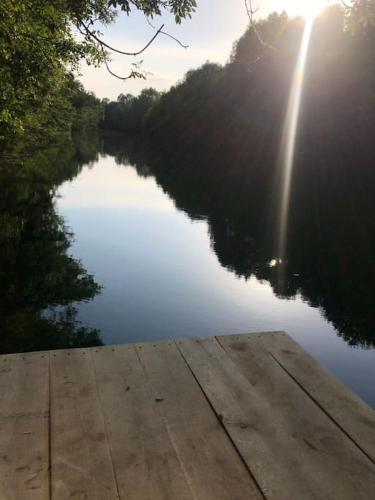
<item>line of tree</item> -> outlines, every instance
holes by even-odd
[[[160,98],[159,92],[152,88],[147,88],[142,90],[139,96],[134,96],[131,94],[120,94],[116,101],[103,100],[103,119],[101,123],[101,128],[108,130],[127,133],[143,132],[146,126],[148,119],[148,115],[150,111]]]
[[[313,306],[320,308],[351,345],[374,346],[372,305],[374,298],[375,263],[373,256],[375,233],[373,212],[375,108],[375,28],[370,24],[362,30],[350,30],[344,8],[334,6],[326,10],[315,22],[307,62],[291,193],[287,259],[284,282],[280,284],[276,270],[266,264],[274,258],[280,172],[279,152],[290,88],[304,27],[304,19],[290,19],[284,14],[271,16],[257,25],[257,29],[269,46],[265,48],[251,26],[235,45],[228,64],[224,66],[208,63],[187,73],[184,79],[169,91],[154,98],[144,115],[143,134],[135,133],[138,143],[135,148],[123,137],[123,150],[112,150],[119,162],[135,164],[140,173],[152,174],[175,201],[178,208],[187,212],[191,217],[204,216],[208,221],[212,245],[221,264],[245,279],[253,275],[270,282],[276,294],[287,299],[299,294]],[[131,127],[131,111],[130,107],[122,116],[118,114],[119,132]],[[120,108],[116,103],[111,103],[111,111]]]
[[[72,75],[76,74],[80,61],[97,66],[104,64],[111,76],[124,80],[135,78],[144,78],[145,74],[137,61],[132,63],[126,75],[116,75],[111,68],[111,52],[131,57],[141,54],[151,45],[158,36],[167,36],[184,45],[166,31],[163,25],[156,29],[153,35],[139,50],[131,51],[109,45],[101,32],[102,27],[114,22],[119,11],[129,14],[134,11],[142,13],[149,22],[166,11],[173,15],[176,23],[191,16],[196,6],[196,0],[25,0],[18,2],[3,0],[0,7],[0,147],[11,141],[35,133],[44,138],[51,128],[52,136],[59,129],[65,130],[74,124],[74,114],[71,109]],[[349,0],[342,3],[345,7],[347,30],[368,32],[375,22],[375,0]],[[253,27],[253,33],[261,32]],[[96,117],[92,116],[92,121],[96,122]]]
[[[244,148],[251,150],[253,158],[257,150],[267,143],[267,150],[278,151],[280,132],[283,122],[292,78],[304,28],[304,20],[300,18],[291,19],[285,13],[272,15],[256,24],[256,31],[252,25],[235,44],[229,62],[224,67],[213,63],[207,63],[200,68],[189,71],[181,81],[167,92],[159,93],[151,88],[143,91],[139,97],[121,94],[115,102],[104,101],[104,128],[124,132],[137,132],[141,130],[161,140],[166,136],[168,144],[177,141],[181,147],[201,144],[204,149],[208,143],[217,142],[229,152],[228,148],[233,142],[235,151],[240,151]],[[352,31],[343,7],[336,5],[325,10],[315,23],[310,46],[305,78],[304,103],[306,119],[301,128],[307,132],[311,114],[315,112],[315,122],[326,127],[326,134],[338,136],[354,132],[359,136],[373,133],[374,100],[375,27],[370,23],[364,29]],[[316,105],[320,107],[318,117]]]
[[[111,53],[116,52],[128,57],[140,54],[154,41],[157,36],[170,35],[160,27],[146,44],[136,52],[131,52],[111,46],[105,40],[100,30],[115,20],[119,10],[129,14],[133,11],[141,12],[148,20],[161,15],[163,11],[170,12],[178,23],[193,13],[196,5],[195,0],[26,0],[19,1],[2,0],[0,10],[0,147],[15,141],[34,134],[39,138],[51,134],[52,139],[59,130],[63,132],[72,127],[94,126],[98,118],[98,102],[93,95],[83,91],[72,75],[76,75],[80,62],[84,61],[88,64],[97,66],[104,64],[110,74],[123,80],[130,78],[143,78],[144,74],[137,61],[131,64],[127,76],[116,75],[111,69]],[[82,113],[76,121],[77,106]]]

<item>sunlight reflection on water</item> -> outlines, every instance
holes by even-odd
[[[312,30],[314,22],[314,16],[310,16],[306,21],[303,34],[300,51],[297,61],[291,87],[283,130],[281,145],[281,185],[277,242],[277,247],[275,263],[285,262],[286,258],[286,250],[288,227],[288,218],[291,186],[295,151],[301,102],[303,89],[303,85],[306,62]],[[282,290],[284,278],[283,271],[284,267],[279,265],[279,284]]]
[[[285,330],[309,352],[375,407],[375,399],[371,382],[375,375],[374,351],[351,348],[337,333],[333,326],[325,320],[321,310],[305,302],[298,293],[291,301],[277,297],[267,281],[260,281],[254,276],[247,280],[238,277],[220,264],[212,247],[206,221],[193,221],[184,213],[176,209],[173,201],[156,183],[154,177],[146,178],[137,175],[135,167],[115,165],[114,157],[101,157],[92,168],[85,168],[73,181],[64,183],[59,190],[61,197],[56,200],[58,210],[66,219],[75,236],[71,251],[103,287],[103,293],[90,302],[76,304],[79,311],[79,319],[85,324],[100,329],[104,343],[114,344],[170,338],[247,332],[263,330]]]

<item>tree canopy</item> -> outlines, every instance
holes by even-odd
[[[104,62],[109,67],[111,47],[103,40],[99,26],[113,22],[119,9],[128,14],[134,10],[142,12],[146,17],[151,18],[160,15],[164,9],[173,14],[177,23],[192,13],[195,7],[195,0],[27,0],[19,2],[4,0],[0,6],[0,79],[1,83],[0,102],[0,141],[34,129],[41,129],[45,127],[45,119],[51,112],[57,117],[64,114],[69,106],[66,99],[72,85],[71,73],[77,70],[79,61],[83,59],[89,64],[99,65]],[[128,76],[132,78],[142,76],[137,67],[133,66]]]

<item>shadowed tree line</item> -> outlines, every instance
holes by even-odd
[[[63,141],[46,150],[42,150],[34,154],[10,156],[0,161],[0,327],[0,353],[101,345],[99,331],[82,325],[76,318],[77,310],[74,303],[92,300],[100,291],[100,287],[79,261],[68,255],[73,236],[56,210],[54,200],[57,187],[63,182],[74,178],[84,165],[97,159],[99,145],[95,135],[80,142]]]
[[[79,148],[69,137],[74,133],[92,130],[100,120],[102,127],[123,132],[137,132],[138,138],[105,139],[105,152],[115,155],[118,162],[135,164],[140,175],[154,175],[161,186],[190,217],[208,220],[212,245],[221,264],[239,276],[269,280],[276,294],[287,299],[299,295],[322,311],[351,345],[374,346],[374,320],[371,314],[374,301],[374,224],[373,217],[374,153],[374,29],[371,23],[348,17],[337,7],[329,9],[315,23],[307,64],[292,189],[285,281],[280,282],[276,270],[267,264],[274,258],[280,170],[279,147],[290,86],[304,26],[303,20],[276,14],[257,24],[258,35],[251,26],[235,45],[229,61],[225,66],[210,63],[190,72],[166,94],[147,89],[138,97],[122,94],[116,102],[100,101],[83,90],[67,68],[86,52],[94,63],[101,45],[89,37],[87,46],[73,45],[66,30],[72,19],[89,19],[101,5],[130,6],[131,2],[92,2],[93,11],[87,2],[67,2],[8,2],[7,16],[2,16],[0,34],[0,74],[2,81],[0,132],[2,141],[0,209],[0,349],[4,352],[100,344],[99,332],[78,323],[74,303],[91,299],[101,290],[92,277],[68,252],[72,236],[54,209],[53,198],[58,184],[77,175],[82,165],[95,160],[99,145],[94,137],[82,135]],[[62,6],[74,12],[54,20],[55,9]],[[18,16],[17,33],[8,36],[14,15]],[[142,9],[153,9],[161,2],[138,2]],[[43,150],[39,147],[54,138],[55,146]],[[43,9],[52,8],[43,18]],[[358,1],[357,6],[371,3]],[[185,2],[188,10],[193,2]]]
[[[188,72],[182,81],[165,93],[158,93],[153,89],[145,89],[139,97],[121,94],[116,102],[105,102],[103,128],[112,130],[131,132],[143,131],[157,140],[173,153],[178,151],[189,152],[192,145],[195,151],[199,146],[205,152],[208,147],[233,159],[247,155],[255,170],[259,161],[277,163],[282,131],[291,82],[304,28],[304,20],[300,18],[291,19],[285,14],[273,14],[268,19],[257,23],[256,33],[251,26],[235,44],[229,62],[224,67],[208,62],[200,68]],[[332,138],[344,144],[348,137],[353,143],[358,139],[365,145],[374,132],[374,88],[375,28],[370,24],[367,29],[353,32],[349,29],[344,10],[337,5],[327,9],[315,22],[310,45],[305,78],[302,120],[300,124],[299,148],[314,151],[318,143],[322,154],[331,146]],[[260,41],[259,36],[268,42],[266,48]]]
[[[155,175],[158,182],[174,199],[178,208],[184,210],[192,217],[203,217],[208,220],[213,247],[222,265],[239,275],[247,278],[252,275],[270,281],[276,294],[287,299],[300,293],[306,301],[319,308],[349,343],[369,346],[375,344],[373,310],[375,266],[373,254],[375,235],[373,213],[375,106],[375,28],[370,22],[364,29],[352,30],[343,9],[336,6],[327,9],[315,22],[307,61],[291,192],[287,260],[283,265],[286,280],[280,281],[278,271],[267,264],[275,257],[281,172],[280,145],[290,88],[304,27],[303,19],[289,19],[286,14],[274,15],[257,24],[257,34],[251,26],[235,45],[228,64],[223,67],[210,63],[188,72],[183,80],[169,91],[154,97],[144,115],[143,136],[133,141],[123,138],[123,146],[114,151],[119,162],[135,164],[141,173]],[[118,130],[129,131],[125,122],[131,118],[128,109]],[[110,104],[112,111],[120,106],[113,103],[105,105],[105,117],[107,121]],[[262,40],[267,40],[267,48],[260,42],[259,32]]]
[[[158,102],[160,95],[155,89],[151,88],[141,90],[140,96],[136,97],[131,94],[119,94],[117,101],[103,100],[103,119],[100,125],[102,129],[113,131],[128,133],[138,133],[144,130],[148,119],[148,115],[152,107]]]
[[[308,304],[318,308],[350,345],[369,347],[375,345],[373,308],[375,268],[373,254],[375,228],[371,207],[374,175],[363,175],[357,164],[346,163],[341,159],[335,168],[328,168],[325,162],[318,165],[312,160],[306,159],[297,171],[293,191],[287,262],[284,267],[285,279],[280,283],[277,267],[269,267],[275,252],[276,219],[272,214],[273,189],[254,175],[239,177],[227,175],[233,167],[232,161],[202,154],[194,161],[189,157],[176,159],[153,141],[138,137],[105,134],[104,152],[115,157],[117,164],[134,165],[139,175],[154,176],[159,185],[174,201],[177,208],[185,212],[193,219],[206,219],[208,224],[212,247],[221,265],[238,276],[247,279],[253,275],[270,283],[275,294],[281,298],[290,299],[299,294]],[[245,172],[248,167],[248,162],[241,163],[237,160],[236,168]],[[343,177],[340,168],[351,172],[350,178]],[[308,181],[304,177],[307,168]]]

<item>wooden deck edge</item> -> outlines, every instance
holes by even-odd
[[[239,341],[258,338],[263,347],[289,376],[307,395],[341,430],[360,450],[375,465],[375,411],[364,401],[318,361],[309,354],[287,333],[282,332],[258,332],[247,335],[240,335],[220,336],[216,337],[220,343],[220,338],[232,338]]]
[[[362,493],[375,487],[375,413],[371,408],[312,357],[284,331],[271,331],[204,337],[168,339],[124,344],[0,355],[1,386],[10,414],[0,415],[5,426],[1,438],[13,461],[2,464],[1,474],[7,477],[4,488],[17,489],[19,499],[67,498],[60,488],[66,480],[69,462],[76,464],[69,472],[69,491],[79,491],[82,477],[79,467],[83,465],[90,482],[85,487],[89,498],[116,498],[131,490],[133,478],[123,466],[123,447],[117,444],[127,442],[129,429],[133,441],[143,443],[139,430],[139,416],[155,438],[149,449],[162,464],[158,450],[170,439],[169,452],[177,448],[183,450],[186,463],[191,465],[196,458],[186,438],[201,425],[202,419],[193,419],[194,415],[207,415],[202,431],[192,433],[208,455],[217,440],[208,437],[207,429],[224,431],[235,452],[229,468],[234,491],[242,488],[235,482],[237,462],[246,469],[246,481],[255,498],[260,494],[264,498],[318,498],[331,488],[331,480],[335,481],[341,498],[352,498],[358,484]],[[295,461],[300,452],[307,461],[307,471],[315,469],[322,474],[321,486],[310,476],[319,491],[308,497],[310,472],[299,470]],[[199,491],[205,491],[207,475],[201,474],[207,464],[203,461],[190,472]],[[170,463],[170,477],[176,479],[177,462],[180,451]],[[191,374],[200,389],[188,385],[187,371]],[[333,456],[342,463],[337,467],[327,458]],[[222,464],[228,456],[219,445]],[[215,417],[211,418],[203,402],[207,403]],[[266,465],[272,465],[273,476],[268,474]],[[320,449],[322,462],[316,458]],[[345,469],[350,476],[346,484]],[[287,492],[287,496],[279,496],[280,491]],[[285,451],[280,460],[279,450]],[[156,420],[162,425],[154,428]],[[84,443],[78,444],[85,434]]]
[[[36,355],[49,355],[50,353],[80,350],[117,349],[145,344],[155,344],[172,343],[181,339],[197,339],[209,337],[216,338],[223,336],[228,336],[223,334],[217,334],[215,335],[209,335],[204,337],[200,336],[184,337],[174,337],[172,338],[168,337],[159,339],[125,343],[121,344],[107,344],[98,346],[78,347],[74,347],[58,349],[41,350],[11,353],[6,353],[0,354],[0,359],[5,356],[10,357],[14,357]],[[230,334],[229,336],[238,337],[242,336],[245,337],[251,335],[270,335],[268,334],[276,335],[280,334],[290,336],[284,331],[274,330],[276,331],[261,331]]]
[[[284,331],[260,331],[237,334],[211,336],[220,343],[220,338],[229,338],[239,342],[258,339],[263,348],[295,382],[334,422],[361,450],[374,464],[375,462],[375,411],[364,401],[327,369],[311,356],[295,341]],[[115,351],[125,349],[131,349],[137,346],[148,345],[171,345],[185,339],[202,340],[209,337],[196,336],[198,337],[180,337],[172,339],[162,339],[130,343],[88,347],[6,354],[0,355],[0,362],[38,357],[49,357],[64,353],[77,352],[110,350]]]

